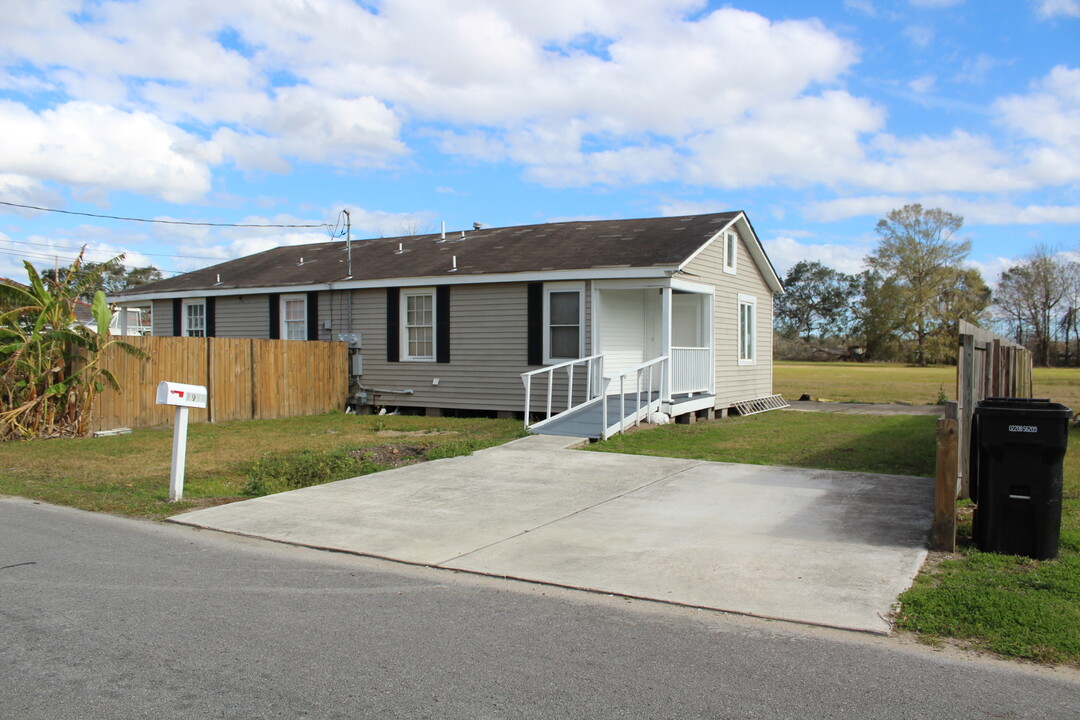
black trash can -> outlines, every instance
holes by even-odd
[[[1027,556],[1040,560],[1056,558],[1058,554],[1062,503],[1062,468],[1072,411],[1063,405],[1040,399],[989,398],[976,404],[972,424],[969,487],[972,500],[976,503],[973,532],[975,544],[980,551]]]

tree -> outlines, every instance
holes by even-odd
[[[999,280],[997,297],[995,303],[1001,310],[1008,323],[1012,325],[1018,342],[1024,342],[1025,329],[1034,354],[1034,362],[1039,365],[1049,365],[1051,360],[1051,345],[1056,328],[1064,322],[1074,322],[1076,318],[1070,318],[1072,308],[1067,307],[1071,288],[1071,277],[1074,272],[1073,264],[1059,259],[1048,248],[1040,246],[1027,256],[1024,261],[1003,272]],[[1059,319],[1056,312],[1061,305],[1065,318]]]
[[[93,273],[79,275],[83,269],[81,252],[66,274],[54,281],[43,279],[29,262],[24,263],[30,282],[29,286],[0,282],[0,300],[8,309],[0,313],[0,441],[25,438],[82,435],[89,431],[95,397],[107,386],[117,389],[116,378],[100,364],[104,352],[113,345],[135,357],[146,358],[145,352],[126,342],[108,337],[111,313],[103,290],[94,291],[91,309],[98,326],[96,330],[75,322],[74,305],[77,299],[99,280]]]
[[[802,260],[790,269],[783,282],[786,292],[775,300],[776,323],[781,334],[790,337],[799,337],[808,342],[813,336],[822,337],[832,336],[843,337],[849,333],[852,317],[850,310],[851,302],[857,291],[853,277],[837,271],[818,262]]]
[[[153,266],[126,268],[121,261],[126,257],[122,254],[102,263],[79,261],[69,266],[46,270],[41,273],[42,280],[52,283],[63,281],[80,288],[78,299],[89,302],[99,289],[108,295],[127,288],[141,285],[162,279],[162,272]]]
[[[866,259],[867,266],[881,279],[870,288],[872,292],[887,291],[895,296],[890,304],[897,312],[894,325],[898,333],[914,342],[914,360],[924,366],[931,358],[933,346],[942,346],[948,343],[947,337],[953,332],[960,312],[969,314],[982,312],[989,300],[989,294],[977,272],[963,268],[961,264],[970,251],[970,242],[954,240],[954,236],[963,224],[963,217],[938,209],[925,210],[920,204],[912,204],[892,211],[877,223],[876,231],[880,238],[878,246]]]

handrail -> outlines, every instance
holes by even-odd
[[[671,394],[675,395],[687,393],[709,392],[711,387],[712,366],[710,362],[711,354],[711,347],[671,347],[671,379],[672,383]]]
[[[664,388],[667,375],[665,366],[669,360],[669,356],[660,356],[628,369],[610,378],[604,378],[610,388],[617,380],[619,391],[620,420],[618,430],[620,434],[625,431],[627,424],[625,380],[630,375],[635,374],[635,407],[633,424],[638,425],[642,409],[641,397],[643,372],[646,374],[646,393],[647,399],[645,405],[646,413],[655,405],[658,410],[664,399]],[[602,402],[602,428],[601,435],[603,439],[609,438],[613,433],[610,429],[608,421],[608,402]],[[656,390],[656,400],[652,399],[654,383],[654,369],[657,365],[659,386]]]
[[[567,411],[574,409],[573,399],[574,371],[576,366],[584,364],[586,368],[586,386],[584,400],[576,406],[583,405],[595,399],[598,395],[596,386],[602,383],[593,383],[594,369],[598,377],[603,378],[603,354],[599,354],[563,362],[521,374],[525,390],[524,423],[526,431],[532,426],[551,419],[554,381],[554,372],[559,369],[566,368],[568,377],[567,388]],[[531,387],[533,376],[547,374],[547,388],[546,411],[545,419],[536,423],[530,423],[531,403]]]

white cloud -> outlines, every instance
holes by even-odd
[[[211,156],[197,139],[147,113],[121,111],[111,107],[82,102],[67,103],[38,114],[15,102],[0,100],[0,152],[6,171],[38,180],[54,180],[79,186],[100,186],[158,195],[173,202],[189,202],[197,199],[209,190]]]
[[[823,243],[807,243],[788,236],[779,236],[774,238],[764,239],[762,243],[769,257],[781,278],[796,264],[803,260],[815,261],[844,273],[855,274],[865,269],[864,258],[873,248],[873,243],[856,241],[849,244]]]
[[[913,25],[905,28],[902,34],[910,41],[917,46],[924,48],[929,46],[934,39],[934,32],[930,27]]]
[[[1056,17],[1080,17],[1080,2],[1077,0],[1035,0],[1036,10],[1036,14],[1038,18],[1044,20]]]
[[[908,87],[917,94],[921,95],[930,92],[935,86],[937,79],[935,75],[926,75],[912,80],[908,83]]]
[[[163,2],[104,2],[43,2],[0,26],[0,87],[47,90],[67,97],[49,108],[0,102],[0,121],[18,129],[30,143],[0,137],[4,170],[36,181],[68,183],[102,201],[110,189],[126,189],[179,201],[199,200],[211,187],[211,172],[227,161],[244,170],[286,173],[298,162],[348,169],[388,167],[408,155],[407,137],[432,137],[443,152],[476,162],[515,164],[531,180],[551,186],[623,185],[672,180],[721,189],[778,184],[862,189],[867,194],[999,192],[1074,182],[1080,177],[1076,69],[1058,67],[1029,94],[1001,99],[993,108],[1004,125],[1023,141],[1019,152],[986,133],[962,130],[915,137],[886,133],[886,108],[843,88],[860,52],[853,43],[816,20],[772,21],[756,13],[725,7],[711,10],[703,0],[559,0],[541,4],[492,0],[383,0],[375,11],[350,0],[322,0],[269,4],[259,0]],[[998,63],[982,54],[966,63],[960,77],[975,83]],[[938,78],[927,74],[908,83],[917,96],[933,91]],[[1066,16],[1077,0],[1041,2],[1040,10]],[[878,11],[870,0],[846,0],[846,7],[869,15]],[[932,40],[931,30],[911,25],[908,35],[921,44]],[[913,0],[922,7],[954,6],[955,0]]]
[[[1027,150],[1028,172],[1035,181],[1051,184],[1061,184],[1080,180],[1080,69],[1057,65],[1047,76],[1036,83],[1033,92],[1027,95],[1010,96],[999,99],[994,106],[1004,124],[1020,136],[1032,141]]]
[[[975,200],[953,195],[929,195],[907,196],[877,195],[838,198],[834,200],[812,203],[803,208],[804,216],[815,222],[831,222],[862,216],[883,217],[890,211],[911,203],[918,203],[926,207],[939,207],[962,216],[966,225],[993,225],[1080,224],[1080,205],[1019,205],[1006,201]]]

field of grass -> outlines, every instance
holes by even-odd
[[[396,464],[398,456],[407,455],[425,459],[457,455],[506,442],[523,434],[520,421],[502,420],[328,414],[290,419],[190,425],[183,502],[168,503],[172,430],[138,430],[126,436],[7,443],[0,445],[0,494],[11,494],[83,509],[137,517],[161,517],[200,507],[296,487],[301,479],[311,484],[374,472]]]
[[[841,402],[866,402],[926,404],[936,404],[942,392],[948,400],[955,400],[956,366],[938,366],[920,367],[891,363],[796,362],[780,361],[774,364],[774,391],[789,400],[796,400],[805,393],[815,400],[822,399]],[[1080,411],[1080,368],[1036,368],[1034,375],[1034,396],[1048,398]]]
[[[792,412],[772,412],[743,418],[689,425],[671,424],[623,435],[590,446],[589,450],[718,461],[920,476],[934,476],[935,418],[926,416],[891,416],[846,415]]]

